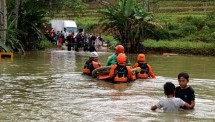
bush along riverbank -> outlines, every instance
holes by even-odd
[[[157,42],[152,40],[148,40],[143,42],[144,48],[144,53],[156,54],[171,53],[183,54],[196,55],[200,55],[215,56],[215,45],[214,43],[196,42],[190,42],[182,41],[184,42],[178,41],[159,41]]]

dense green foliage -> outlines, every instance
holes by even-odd
[[[46,48],[51,48],[53,44],[49,41],[46,39],[44,39],[40,41],[39,45],[37,45],[38,47],[37,48],[41,50],[48,49]]]
[[[215,28],[215,14],[213,13],[208,13],[205,17],[204,15],[200,16],[190,15],[176,17],[174,21],[166,21],[164,18],[163,20],[158,17],[157,20],[159,19],[160,23],[162,24],[163,28],[159,34],[159,36],[158,34],[159,39],[174,40],[188,41],[192,41],[199,42],[197,41],[208,42],[215,42],[214,34]],[[160,38],[160,37],[164,37],[165,38]]]
[[[93,29],[98,25],[99,21],[97,18],[87,17],[85,18],[79,18],[75,19],[78,26],[84,28],[85,30],[85,32],[89,32],[92,33]],[[99,33],[97,32],[96,32],[97,34]]]
[[[17,1],[13,0],[7,0],[8,19],[7,30],[7,38],[6,43],[0,39],[0,51],[15,51],[24,52],[24,50],[41,49],[50,46],[46,45],[45,38],[43,34],[45,30],[42,24],[49,21],[53,17],[58,17],[66,19],[72,19],[76,21],[79,27],[83,27],[86,33],[102,34],[104,39],[109,41],[109,46],[119,43],[126,45],[130,45],[128,47],[134,47],[135,43],[143,42],[148,39],[155,40],[159,42],[163,40],[168,43],[175,42],[193,42],[203,44],[198,42],[215,43],[215,12],[214,8],[215,2],[208,0],[207,7],[203,0],[149,0],[149,7],[152,14],[146,13],[147,2],[148,0],[144,0],[146,5],[143,5],[143,0],[119,0],[114,4],[107,5],[105,6],[99,6],[94,9],[86,10],[87,7],[93,8],[86,2],[90,2],[90,0],[85,0],[85,3],[78,0],[65,0],[61,1],[57,0],[22,0],[18,3],[19,7],[17,8]],[[105,27],[102,31],[101,25],[101,21]],[[104,8],[99,12],[97,10],[102,7]],[[91,2],[94,4],[97,2]],[[0,30],[1,32],[6,30]]]
[[[24,50],[26,50],[39,49],[44,47],[39,47],[40,45],[40,41],[45,39],[44,35],[45,29],[42,24],[47,22],[47,20],[43,18],[45,17],[54,17],[54,13],[58,13],[57,12],[62,10],[73,11],[77,11],[79,12],[84,10],[84,4],[83,4],[78,0],[65,0],[61,1],[57,0],[38,0],[34,1],[30,0],[16,0],[18,1],[11,0],[7,0],[7,7],[6,5],[8,12],[8,19],[7,24],[8,26],[6,30],[8,35],[6,40],[0,40],[0,51],[7,51],[24,52]],[[6,31],[4,30],[0,30],[1,31]]]
[[[202,1],[198,0],[190,1],[186,0],[186,2],[182,1],[175,0],[171,0],[171,2],[159,0],[150,1],[151,6],[151,10],[154,10],[150,21],[153,24],[146,26],[144,26],[143,31],[143,35],[141,39],[142,42],[149,39],[156,40],[156,42],[152,41],[154,46],[161,41],[161,43],[164,39],[166,43],[170,43],[181,42],[185,44],[185,45],[189,43],[192,44],[198,43],[200,47],[195,47],[196,51],[196,49],[204,48],[204,50],[208,49],[208,51],[211,50],[213,51],[213,49],[203,45],[208,43],[212,44],[215,43],[215,37],[214,39],[215,31],[214,25],[215,17],[215,13],[214,8],[215,2],[209,0],[207,7],[203,6],[206,4]],[[81,19],[87,18],[86,21],[79,21],[80,24],[87,22],[87,26],[90,27],[89,32],[95,31],[93,32],[97,33],[98,29],[97,25],[101,24],[97,21],[98,16],[103,17],[99,15],[92,16],[82,17]],[[113,46],[113,45],[117,44],[117,39],[111,38],[106,40],[109,41],[109,46]],[[110,35],[115,36],[115,31],[111,30],[105,31],[105,35]],[[158,7],[158,11],[153,9],[154,4]],[[96,10],[89,10],[92,12],[94,11],[96,14]],[[189,45],[189,49],[195,48],[190,46]],[[96,20],[94,21],[87,21],[89,20]],[[163,48],[162,46],[158,48]],[[153,47],[149,49],[154,49]],[[209,55],[209,53],[205,53]],[[180,49],[183,50],[184,48]],[[203,53],[198,53],[201,54]]]
[[[134,47],[137,42],[138,44],[143,35],[146,26],[147,28],[149,24],[150,25],[149,21],[148,21],[150,17],[150,13],[147,13],[139,2],[136,1],[138,0],[119,0],[116,6],[111,6],[108,4],[105,5],[104,8],[99,11],[101,14],[102,15],[101,20],[103,27],[104,25],[104,30],[112,29],[116,33],[115,36],[118,41],[131,51],[134,51]]]

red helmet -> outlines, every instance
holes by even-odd
[[[124,53],[124,47],[121,45],[117,45],[115,48],[115,53]]]
[[[119,65],[124,65],[126,61],[126,57],[124,53],[120,53],[117,57],[117,61]]]
[[[145,60],[145,55],[143,54],[139,54],[137,58],[138,62],[144,62]]]

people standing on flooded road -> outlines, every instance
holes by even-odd
[[[111,66],[115,64],[117,64],[117,57],[119,53],[124,53],[124,47],[121,45],[117,45],[115,48],[115,53],[109,56],[107,60],[106,66]],[[126,61],[125,65],[131,65],[129,60],[127,58]]]
[[[188,73],[185,73],[183,72],[178,74],[178,79],[179,85],[180,86],[176,87],[176,92],[175,96],[182,99],[183,100],[192,106],[193,109],[195,105],[195,95],[194,91],[192,87],[188,85],[189,80],[189,76]]]
[[[63,32],[62,34],[62,30],[59,34],[59,37],[57,42],[59,42],[57,44],[61,46],[63,45],[64,37]]]
[[[101,67],[101,66],[98,59],[98,53],[96,52],[91,52],[90,55],[88,62],[87,60],[84,66],[83,73],[84,74],[92,76],[90,75],[92,75],[92,71],[97,68]]]
[[[84,46],[84,42],[85,38],[82,32],[80,32],[76,35],[75,40],[76,38],[76,43],[77,49],[76,47],[75,51],[79,51],[80,48],[81,50]]]
[[[74,33],[70,33],[69,36],[66,37],[67,43],[66,47],[67,45],[67,50],[70,51],[71,51],[72,47],[74,48],[75,38],[74,37]]]
[[[140,53],[137,57],[137,61],[134,65],[134,66],[132,67],[137,69],[136,73],[136,77],[140,79],[155,78],[155,74],[154,74],[150,65],[145,62],[145,55],[141,53],[141,55]]]
[[[87,36],[85,36],[84,49],[83,48],[84,51],[95,52],[93,51],[97,52],[96,48],[95,47],[95,43],[94,39],[95,39],[93,35],[94,34],[90,34]]]
[[[109,78],[115,83],[125,83],[129,81],[134,81],[136,79],[135,75],[133,75],[132,71],[129,65],[128,67],[126,64],[126,57],[124,53],[120,53],[117,57],[117,64],[115,64],[111,67],[109,75]]]
[[[175,98],[175,89],[176,91],[175,85],[171,82],[166,82],[164,85],[164,92],[167,98],[165,99],[161,99],[157,104],[152,106],[151,109],[151,110],[155,111],[158,107],[159,109],[163,108],[163,111],[166,112],[175,112],[180,111],[178,110],[182,107],[185,108],[190,109],[193,107],[187,103],[180,98]]]

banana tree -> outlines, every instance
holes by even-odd
[[[133,52],[135,51],[134,48],[136,43],[140,42],[141,36],[142,38],[141,32],[145,25],[146,26],[149,22],[146,20],[150,17],[151,13],[147,13],[140,3],[136,0],[118,0],[118,1],[117,5],[113,6],[111,6],[107,4],[103,5],[105,6],[105,9],[101,9],[99,12],[103,15],[101,19],[101,21],[104,27],[104,31],[105,30],[111,29],[117,32],[118,41],[126,47],[130,48],[129,49],[129,52]]]

